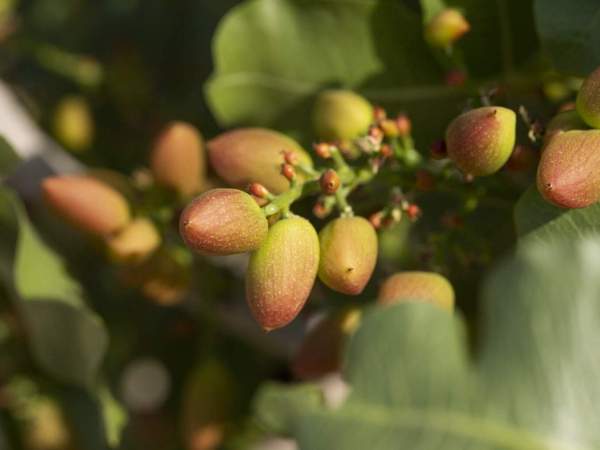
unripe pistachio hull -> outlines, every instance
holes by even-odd
[[[312,162],[309,156],[296,141],[280,133],[268,129],[258,128],[242,128],[223,133],[207,143],[208,152],[211,165],[219,176],[232,186],[243,188],[253,182],[258,182],[274,193],[280,193],[288,189],[290,183],[281,173],[281,165],[284,161],[283,151],[289,151],[296,155],[299,164],[312,166]]]
[[[313,121],[315,132],[320,139],[331,141],[344,141],[356,138],[366,133],[374,118],[373,107],[365,98],[351,91],[343,90],[327,90],[318,95],[313,111]]]
[[[267,220],[257,203],[248,193],[235,189],[221,189],[209,190],[191,202],[183,212],[180,218],[180,233],[187,246],[201,254],[216,255],[225,255],[252,251],[258,248],[267,236],[268,226]]]
[[[580,87],[576,101],[576,107],[577,111],[583,120],[590,126],[594,128],[600,128],[600,68],[598,68],[588,76]]]
[[[450,46],[461,37],[470,30],[470,25],[459,10],[452,8],[446,8],[433,17],[426,25],[425,30],[425,39],[433,46],[442,48],[446,48]]]
[[[319,261],[319,242],[317,234],[310,222],[300,217],[295,217],[281,220],[272,226],[265,241],[251,256],[246,276],[246,295],[249,306],[257,322],[267,331],[285,326],[297,316],[308,298],[316,277]]]
[[[588,128],[587,126],[575,109],[556,114],[548,123],[544,135],[543,142],[545,147],[554,136],[567,131],[576,130],[583,130]]]
[[[161,185],[173,190],[183,196],[189,196],[199,190],[204,180],[205,174],[205,158],[202,138],[195,126],[182,122],[174,122],[167,127],[160,136],[155,144],[150,157],[150,166],[156,182]]]
[[[511,109],[494,106],[492,107],[482,107],[463,113],[451,122],[446,131],[446,142],[448,155],[463,173],[479,176],[489,175],[499,170],[508,160],[514,147],[516,136],[516,115]]]
[[[377,300],[378,305],[389,305],[399,303],[405,301],[421,301],[433,304],[442,308],[450,310],[454,308],[455,297],[453,288],[446,278],[436,273],[430,272],[408,271],[394,274],[385,280],[380,289]]]
[[[600,200],[600,130],[586,130],[584,131],[569,131],[555,135],[549,142],[542,154],[538,167],[537,178],[538,190],[545,199],[558,206],[566,208],[580,208],[588,206]]]
[[[106,243],[109,255],[115,262],[139,262],[147,258],[157,249],[161,242],[161,237],[158,231],[152,222],[145,218],[139,218],[134,220],[119,232],[115,235],[108,237]]]
[[[357,295],[361,293],[372,275],[377,259],[378,245],[376,232],[369,221],[361,217],[342,217],[329,222],[319,233],[321,255],[318,274],[321,281],[333,290],[350,295]]]
[[[56,212],[66,220],[83,231],[100,236],[105,236],[117,232],[128,224],[130,220],[130,213],[128,204],[122,194],[106,184],[90,176],[71,175],[50,177],[44,180],[42,184],[42,189],[45,200]]]

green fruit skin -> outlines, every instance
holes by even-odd
[[[586,78],[581,86],[576,99],[576,107],[577,111],[583,120],[592,128],[600,128],[600,68],[598,68]]]
[[[372,105],[363,97],[351,91],[345,90],[328,90],[318,94],[313,111],[313,120],[314,128],[318,138],[328,141],[347,141],[358,137],[366,133],[369,127],[373,122],[374,115]]]
[[[268,331],[285,326],[295,318],[307,301],[317,275],[319,260],[319,240],[314,227],[305,219],[298,217],[279,220],[271,228],[266,239],[257,251],[252,253],[246,275],[246,295],[249,306],[254,317],[264,330]]]
[[[396,273],[385,280],[380,289],[377,300],[378,305],[390,305],[407,301],[420,301],[430,303],[450,311],[454,309],[455,295],[452,286],[446,278],[434,272],[408,271]]]
[[[230,185],[242,188],[253,182],[258,182],[275,194],[283,192],[289,188],[289,181],[281,173],[281,164],[285,161],[282,152],[286,150],[295,153],[298,157],[300,164],[312,167],[312,161],[310,157],[296,141],[278,132],[262,128],[242,128],[223,133],[207,143],[209,159],[212,166],[218,175]],[[300,173],[299,178],[303,179]]]
[[[540,193],[546,200],[560,207],[567,208],[581,208],[586,207],[600,200],[600,130],[572,130],[555,135],[550,141],[543,152],[538,166],[537,179],[537,186]]]
[[[321,281],[333,290],[350,295],[357,295],[361,293],[368,282],[376,265],[378,249],[377,235],[371,223],[362,217],[343,217],[330,221],[319,233],[321,256],[318,275]]]
[[[106,236],[117,232],[125,227],[131,219],[128,203],[122,194],[105,183],[90,176],[80,175],[67,175],[46,178],[42,183],[42,191],[46,202],[64,219],[83,231],[98,236]]]
[[[180,233],[187,246],[200,254],[213,255],[225,255],[248,252],[257,249],[266,238],[268,230],[268,222],[256,201],[249,194],[236,189],[220,188],[210,190],[193,200],[185,209],[180,217]]]
[[[206,166],[202,137],[195,127],[183,122],[173,122],[162,133],[155,144],[150,157],[150,167],[157,183],[176,192],[185,197],[189,196],[197,192],[204,181]]]
[[[581,130],[588,129],[587,125],[581,118],[577,111],[573,110],[569,110],[557,114],[547,124],[543,139],[544,149],[554,136],[560,133],[573,130]]]
[[[448,155],[462,172],[476,176],[483,176],[495,173],[507,162],[515,145],[516,133],[516,115],[511,109],[494,106],[492,107],[482,107],[463,113],[452,121],[446,131],[446,142]]]

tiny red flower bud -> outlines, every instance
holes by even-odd
[[[281,153],[283,153],[284,159],[286,163],[291,165],[293,166],[299,163],[299,159],[298,155],[294,152],[287,150],[285,150]]]
[[[326,218],[330,213],[331,209],[326,206],[322,201],[317,201],[314,206],[313,209],[313,213],[317,218],[322,219]]]
[[[444,140],[440,140],[433,143],[430,149],[430,155],[432,159],[439,160],[443,159],[447,157],[447,151],[446,144]]]
[[[445,83],[447,86],[458,87],[464,85],[467,79],[467,75],[464,71],[457,69],[453,69],[448,72],[445,77]]]
[[[264,185],[254,182],[249,185],[248,190],[252,195],[261,199],[267,198],[271,195]]]
[[[406,209],[406,211],[407,215],[411,221],[414,221],[419,218],[421,214],[421,210],[419,206],[415,204],[409,204]]]
[[[410,135],[412,129],[412,125],[411,121],[408,116],[404,114],[400,114],[396,119],[396,126],[398,130],[399,135],[405,137]]]
[[[313,148],[314,148],[315,153],[320,157],[324,159],[327,159],[331,157],[331,153],[330,144],[322,142],[320,143],[314,144]]]
[[[332,169],[327,169],[323,174],[320,179],[320,183],[321,189],[324,194],[331,195],[335,193],[338,189],[340,185],[340,179],[336,171]]]
[[[388,144],[383,144],[380,149],[380,152],[383,157],[386,158],[392,157],[393,153],[393,151],[390,145]]]
[[[295,179],[296,174],[294,169],[293,166],[287,163],[283,163],[285,164],[282,164],[281,172],[283,176],[291,182]]]
[[[378,211],[374,213],[369,217],[370,224],[371,223],[375,229],[381,229],[384,216],[384,215],[383,211]]]
[[[374,119],[377,123],[378,122],[385,120],[387,116],[385,109],[379,106],[375,106],[373,112]]]

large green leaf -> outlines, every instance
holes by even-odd
[[[351,386],[351,392],[345,404],[334,410],[318,407],[297,414],[289,430],[303,449],[318,450],[408,449],[549,450],[590,450],[600,447],[597,406],[600,401],[600,359],[596,355],[600,340],[600,240],[587,239],[553,246],[531,242],[514,257],[500,266],[485,284],[483,291],[485,310],[482,343],[475,358],[469,358],[461,319],[429,305],[407,303],[384,309],[376,309],[369,312],[351,342],[344,374]]]
[[[28,332],[32,352],[40,367],[58,380],[88,388],[93,386],[108,343],[108,336],[101,319],[84,304],[79,285],[67,274],[59,257],[43,243],[29,222],[22,207],[14,194],[3,187],[0,191],[0,259],[3,278],[7,286],[11,286]]]
[[[306,130],[311,127],[308,121],[314,94],[326,86],[335,85],[357,90],[377,104],[408,111],[414,118],[418,135],[432,140],[432,133],[439,134],[450,117],[460,111],[468,90],[443,86],[443,68],[422,38],[422,18],[417,8],[411,8],[400,0],[250,0],[231,10],[218,28],[213,45],[215,71],[206,86],[206,94],[213,112],[223,126],[250,124],[293,130]],[[472,16],[473,36],[464,38],[466,60],[473,63],[473,71],[476,75],[489,76],[529,57],[537,44],[532,32],[531,5],[529,0],[499,0],[491,5],[473,0],[458,0],[450,3],[467,9],[467,16]],[[513,30],[520,30],[521,40],[510,36]]]
[[[535,0],[535,13],[537,29],[544,48],[550,56],[555,67],[562,72],[584,76],[600,65],[600,3],[596,0]]]
[[[542,198],[535,186],[531,186],[519,200],[515,208],[515,223],[518,234],[522,242],[536,240],[551,243],[563,240],[573,240],[585,235],[596,234],[600,233],[600,203],[581,209],[561,209],[549,203]]]

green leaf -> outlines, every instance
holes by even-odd
[[[596,234],[600,233],[600,203],[581,209],[561,209],[549,203],[542,198],[535,186],[531,186],[521,197],[515,207],[515,224],[520,241],[539,241],[547,243],[552,243],[564,240],[573,240],[585,235]]]
[[[32,352],[40,367],[58,380],[88,388],[93,386],[108,344],[108,335],[100,318],[86,306],[82,298],[80,286],[67,274],[59,257],[43,243],[30,223],[21,205],[14,194],[4,187],[0,192],[0,260],[3,278],[7,286],[11,286],[19,309],[27,329]]]
[[[482,343],[475,358],[469,358],[463,331],[462,320],[430,305],[405,303],[387,308],[377,308],[367,314],[350,344],[344,376],[351,385],[351,392],[345,404],[335,410],[317,407],[299,412],[293,419],[289,429],[303,449],[324,450],[402,449],[409,449],[548,450],[592,450],[600,445],[596,411],[600,396],[600,359],[594,356],[600,345],[600,239],[587,239],[554,246],[530,242],[518,255],[502,264],[485,283],[483,293],[485,310]]]
[[[0,135],[0,176],[5,176],[10,174],[16,167],[20,163],[20,159],[19,157],[9,143]]]
[[[535,14],[537,30],[544,48],[549,55],[556,69],[565,73],[585,76],[600,65],[600,3],[596,0],[535,0]]]
[[[321,405],[323,402],[323,396],[320,388],[311,384],[300,384],[292,386],[278,383],[267,383],[261,387],[254,401],[255,417],[261,425],[273,433],[284,434],[290,429],[291,421],[295,415],[306,409]]]
[[[374,103],[387,107],[394,111],[404,110],[413,116],[417,137],[428,144],[432,137],[441,134],[450,117],[459,112],[470,90],[448,87],[443,84],[444,70],[423,38],[422,18],[417,9],[410,8],[404,2],[391,0],[252,0],[232,9],[220,24],[213,42],[214,72],[204,89],[210,106],[221,125],[228,126],[243,124],[265,126],[295,131],[310,129],[310,112],[315,94],[325,87],[334,85],[359,91]],[[533,31],[530,0],[499,0],[490,6],[477,0],[461,0],[448,3],[465,9],[473,24],[472,36],[466,36],[460,44],[475,76],[488,77],[527,60],[536,48],[536,40]]]

